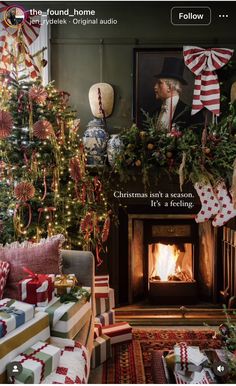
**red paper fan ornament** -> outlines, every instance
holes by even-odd
[[[21,201],[25,202],[33,198],[35,194],[35,189],[31,182],[21,182],[15,187],[14,191],[15,197],[20,201]]]
[[[13,121],[12,116],[9,112],[1,110],[0,111],[0,139],[2,139],[6,138],[11,134],[11,130],[13,125]]]
[[[39,104],[41,104],[45,103],[46,99],[48,96],[48,94],[43,87],[39,86],[32,86],[29,91],[29,98],[33,101],[34,101]]]
[[[52,125],[49,121],[45,120],[38,120],[33,126],[33,135],[39,139],[42,140],[48,139],[53,136],[55,135]]]

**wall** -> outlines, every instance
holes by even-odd
[[[101,80],[112,84],[115,90],[115,107],[112,116],[107,122],[112,128],[113,132],[119,131],[120,128],[129,126],[132,121],[133,67],[133,47],[180,47],[184,44],[193,44],[209,46],[216,45],[236,46],[236,37],[229,36],[231,19],[227,21],[223,20],[217,20],[216,15],[218,11],[223,13],[227,7],[227,3],[218,4],[214,3],[206,4],[211,7],[214,24],[207,27],[175,27],[170,24],[170,10],[172,6],[183,5],[187,3],[143,2],[66,2],[65,8],[70,7],[71,12],[73,8],[88,9],[94,9],[98,18],[111,18],[119,20],[117,25],[89,25],[85,26],[75,25],[71,22],[66,25],[53,25],[51,29],[51,53],[52,57],[51,66],[52,79],[56,80],[58,87],[71,93],[71,104],[78,112],[84,130],[87,123],[91,118],[91,114],[88,102],[88,91],[91,85]],[[47,2],[43,7],[52,8],[61,7],[63,3],[53,3]],[[42,4],[36,2],[35,6],[43,8]],[[230,4],[235,12],[236,4]],[[101,64],[101,50],[103,50],[102,66]],[[197,4],[202,6],[203,2]]]

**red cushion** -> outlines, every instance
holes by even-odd
[[[4,290],[7,280],[8,275],[10,270],[10,265],[9,263],[4,261],[0,261],[0,301],[3,297],[3,294]]]
[[[4,293],[4,296],[9,298],[18,299],[18,294],[17,283],[28,275],[23,271],[23,267],[27,267],[32,271],[36,273],[47,273],[45,274],[53,273],[57,274],[61,273],[62,264],[62,260],[60,256],[60,248],[64,240],[64,235],[57,235],[42,240],[38,243],[25,242],[21,243],[15,242],[11,244],[7,244],[6,246],[0,246],[0,260],[6,261],[10,263],[10,271]]]

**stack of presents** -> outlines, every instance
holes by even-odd
[[[108,359],[112,354],[112,345],[120,343],[127,342],[132,340],[132,327],[126,322],[115,323],[115,312],[113,308],[115,307],[114,291],[115,290],[109,287],[109,275],[105,275],[101,276],[95,276],[95,314],[94,341],[94,346],[91,363],[93,369],[94,368],[100,365]]]
[[[213,359],[212,356],[213,352],[210,350],[206,350],[203,353],[198,346],[189,346],[184,341],[175,345],[173,350],[163,357],[164,363],[165,372],[167,383],[186,384],[210,384],[217,383],[214,373],[212,369],[212,363],[220,363],[220,360],[215,351]],[[219,352],[222,350],[218,350]]]
[[[77,281],[74,275],[42,275],[29,272],[29,276],[18,284],[19,293],[18,300],[7,298],[0,300],[0,383],[76,383],[86,383],[88,379],[90,363],[88,350],[78,342],[77,336],[85,324],[91,320],[92,310],[90,295],[92,289],[77,286]],[[16,368],[13,363],[17,362]]]

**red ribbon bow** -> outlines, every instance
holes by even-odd
[[[31,277],[33,279],[38,279],[38,274],[35,273],[26,267],[23,267],[23,271],[27,273],[28,273],[29,277]]]
[[[192,108],[192,116],[205,107],[217,116],[220,114],[220,90],[218,77],[215,71],[221,68],[228,63],[233,54],[234,50],[223,48],[218,48],[204,49],[200,47],[186,46],[183,49],[184,60],[187,67],[196,75],[194,89]]]

